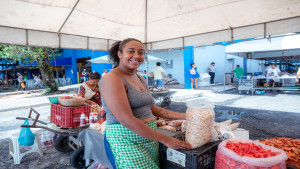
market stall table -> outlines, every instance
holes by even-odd
[[[276,78],[279,82],[281,84],[280,87],[269,87],[259,86],[257,85],[257,81],[260,80],[266,81],[267,78],[265,77],[253,77],[253,87],[252,89],[253,91],[258,90],[293,90],[295,91],[300,90],[300,87],[298,86],[296,86],[296,80],[295,82],[296,76],[297,75],[293,75],[289,76],[273,77],[267,77],[270,79],[274,79]],[[289,83],[287,82],[288,80],[289,82]]]

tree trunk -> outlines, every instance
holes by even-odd
[[[55,81],[54,77],[52,73],[52,69],[50,63],[49,54],[46,52],[44,52],[45,56],[40,58],[41,60],[37,62],[38,64],[39,69],[41,73],[43,82],[47,85],[46,86],[50,88],[51,92],[55,92],[58,91],[58,85]]]

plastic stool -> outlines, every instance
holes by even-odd
[[[20,153],[20,146],[18,142],[18,139],[19,133],[13,133],[9,138],[9,154],[14,160],[14,164],[20,164],[21,161],[23,157],[27,154],[34,152],[36,152],[40,154],[40,156],[43,156],[42,148],[40,142],[40,140],[37,133],[34,134],[36,134],[34,144],[32,146],[28,146],[29,148],[29,150],[23,153]]]

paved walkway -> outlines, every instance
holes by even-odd
[[[71,90],[70,93],[58,94],[59,95],[44,96],[40,95],[47,89],[29,90],[23,91],[9,92],[1,93],[0,96],[0,113],[3,112],[14,110],[22,109],[26,108],[43,106],[51,104],[50,103],[48,97],[71,95],[75,94],[74,90],[78,88],[79,84],[75,84],[77,85],[74,85],[59,87],[59,90]]]

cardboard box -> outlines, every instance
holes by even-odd
[[[238,138],[247,139],[248,141],[249,137],[249,130],[246,130],[241,128],[237,128],[237,129],[233,131],[233,134]]]

